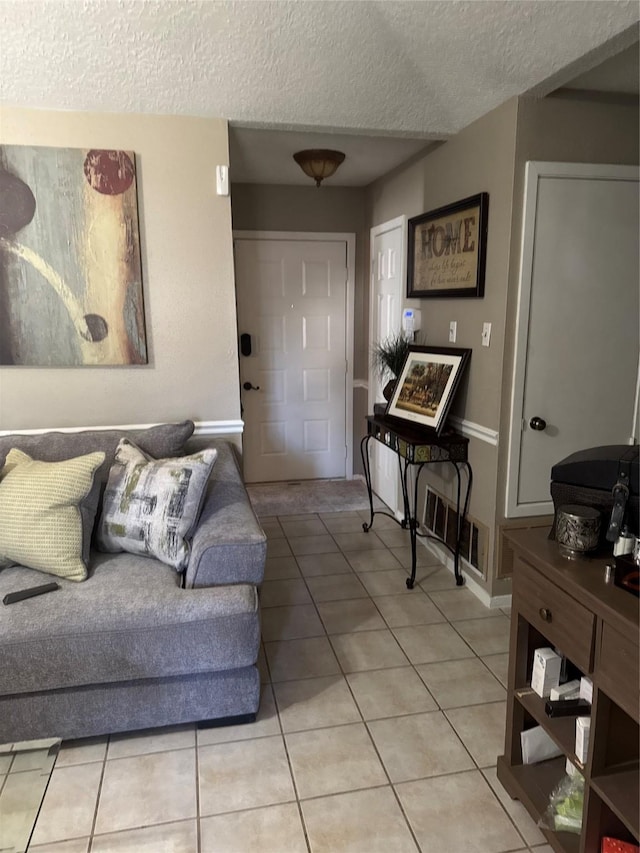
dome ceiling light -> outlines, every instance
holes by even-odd
[[[309,149],[297,152],[293,155],[294,159],[298,164],[306,175],[315,180],[317,188],[320,187],[322,180],[332,176],[336,171],[345,158],[345,154],[341,152],[327,149]]]

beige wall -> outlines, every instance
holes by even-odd
[[[505,464],[512,365],[513,338],[519,269],[525,163],[529,159],[574,162],[638,163],[638,107],[590,101],[513,99],[469,126],[436,150],[374,183],[367,191],[367,229],[404,213],[409,217],[482,191],[489,192],[488,238],[485,295],[483,299],[456,300],[448,299],[421,300],[424,335],[426,344],[447,345],[449,320],[458,321],[457,346],[473,348],[467,380],[461,389],[452,413],[499,432],[498,448],[472,437],[468,451],[475,474],[470,513],[490,528],[488,591],[494,596],[510,591],[508,582],[493,579],[497,525],[504,511]],[[452,495],[450,476],[445,480],[429,471],[427,475],[438,489]],[[492,322],[491,348],[480,347],[482,322]]]
[[[484,191],[489,193],[488,231],[485,294],[483,299],[428,299],[416,301],[422,311],[422,338],[427,345],[448,345],[448,330],[451,319],[457,322],[457,346],[473,349],[468,371],[451,412],[491,430],[498,430],[500,413],[504,334],[508,279],[517,111],[517,102],[512,100],[478,120],[421,160],[373,184],[368,190],[368,214],[370,227],[379,224],[403,213],[410,217]],[[475,476],[469,513],[490,528],[489,567],[493,559],[493,534],[497,497],[497,447],[472,437],[469,447],[469,457]],[[433,470],[427,469],[423,475],[424,481],[432,481],[435,487],[453,497],[453,479],[447,470],[442,478]],[[491,346],[483,349],[480,344],[483,322],[492,322]]]
[[[361,188],[322,186],[318,188],[311,184],[307,186],[232,184],[232,213],[234,230],[356,233],[355,264],[354,353],[353,373],[355,379],[366,379],[368,370],[368,350],[367,301],[368,259],[366,254],[365,213],[365,191]],[[356,388],[354,392],[353,434],[354,470],[357,474],[362,472],[359,450],[366,410],[366,393]]]
[[[0,140],[3,144],[134,150],[136,156],[143,280],[149,365],[132,367],[53,369],[18,367],[0,367],[0,429],[144,423],[190,418],[197,420],[234,420],[240,417],[230,199],[215,195],[215,165],[228,163],[227,123],[223,120],[127,114],[123,115],[40,111],[4,108],[0,112]]]

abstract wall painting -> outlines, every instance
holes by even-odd
[[[0,145],[0,364],[31,366],[95,366],[147,364],[142,282],[134,152]]]

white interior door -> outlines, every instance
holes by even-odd
[[[633,427],[638,364],[639,270],[638,169],[631,167],[538,163],[527,163],[523,249],[518,316],[518,333],[509,455],[507,516],[546,514],[554,510],[550,497],[550,474],[552,466],[573,452],[595,446],[630,443]]]
[[[347,245],[345,240],[239,239],[235,240],[235,254],[239,333],[251,335],[251,355],[240,355],[243,414],[245,423],[243,447],[244,476],[248,482],[257,482],[346,477],[346,469],[347,287]],[[247,383],[254,387],[246,390]]]
[[[404,286],[404,251],[406,220],[404,216],[371,229],[371,282],[370,305],[370,343],[383,340],[401,329]],[[372,489],[394,513],[400,509],[399,490],[400,485],[397,454],[376,441],[369,441]],[[384,385],[374,371],[369,372],[369,410],[373,412],[373,403],[386,403],[382,393]]]

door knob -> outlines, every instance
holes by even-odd
[[[249,390],[260,390],[260,386],[253,386],[251,382],[247,381],[243,383],[243,389],[248,391]]]
[[[538,416],[534,416],[529,423],[531,429],[538,431],[544,431],[547,425],[546,421]]]

